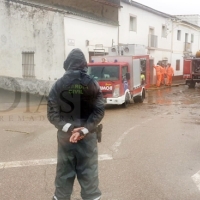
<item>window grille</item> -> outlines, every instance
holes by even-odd
[[[34,66],[35,68],[34,61],[34,52],[22,52],[22,76],[25,78],[35,78],[35,71]]]

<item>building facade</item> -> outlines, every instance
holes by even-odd
[[[136,2],[127,0],[122,0],[121,3],[122,8],[119,9],[119,44],[141,44],[146,47],[147,53],[150,57],[150,76],[151,84],[155,84],[155,72],[153,68],[153,65],[160,61],[164,63],[171,63],[175,73],[175,78],[180,79],[182,78],[183,70],[183,58],[189,56],[194,55],[199,48],[199,26],[191,23],[190,21],[185,21],[177,16],[170,15],[156,10]]]
[[[175,75],[179,77],[182,77],[183,73],[183,62],[186,58],[195,56],[196,52],[199,50],[200,46],[199,39],[200,41],[200,27],[192,24],[186,21],[181,20],[176,18],[175,18],[171,21],[172,25],[171,34],[172,39],[171,44],[172,44],[171,61],[175,71]]]
[[[27,79],[50,80],[55,80],[63,75],[63,62],[70,51],[74,48],[81,48],[86,56],[87,60],[89,60],[89,55],[97,49],[96,45],[103,46],[105,52],[107,46],[111,46],[112,42],[116,41],[118,26],[118,9],[120,5],[120,1],[104,0],[85,0],[84,2],[80,0],[59,1],[51,0],[41,0],[43,1],[31,0],[21,1],[9,0],[9,1],[0,1],[0,23],[1,27],[0,32],[0,68],[1,76],[15,77]]]
[[[160,61],[171,63],[177,78],[182,78],[183,70],[183,59],[190,56],[195,55],[196,51],[200,49],[200,37],[199,16],[188,16],[188,18],[181,16],[173,16],[156,10],[136,2],[128,0],[70,0],[66,1],[60,0],[28,0],[24,1],[14,0],[6,0],[0,2],[0,61],[0,70],[1,76],[8,77],[16,77],[24,80],[35,80],[54,81],[63,75],[63,62],[70,51],[74,48],[80,48],[84,53],[88,61],[90,61],[91,56],[108,53],[108,48],[112,46],[130,44],[135,44],[144,45],[146,49],[146,54],[149,54],[150,60],[150,79],[152,84],[156,83],[153,65]]]

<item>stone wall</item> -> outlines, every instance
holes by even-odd
[[[12,77],[0,76],[0,88],[11,91],[15,91],[27,93],[33,94],[37,94],[46,96],[48,95],[51,88],[55,81],[48,81],[31,79],[13,78]]]
[[[34,6],[26,5],[12,1],[0,1],[0,61],[0,75],[3,76],[17,77],[22,78],[24,74],[22,63],[22,52],[34,52],[34,66],[35,78],[42,80],[53,80],[59,77],[63,74],[63,62],[65,59],[65,54],[64,43],[65,39],[64,34],[64,15],[60,13],[54,11],[48,10],[43,7],[38,7]]]

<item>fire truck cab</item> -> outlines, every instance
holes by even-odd
[[[199,50],[196,54],[196,57],[195,57],[184,59],[183,72],[183,77],[186,81],[186,85],[188,85],[190,89],[191,88],[195,88],[196,83],[200,83],[200,52]]]
[[[103,94],[105,104],[125,105],[125,108],[132,99],[135,103],[140,102],[142,103],[145,97],[145,88],[149,84],[143,84],[141,80],[141,73],[143,73],[147,76],[145,81],[149,82],[148,78],[149,66],[149,55],[126,55],[122,55],[117,55],[95,56],[92,57],[92,62],[88,64],[88,74],[94,78],[99,84]]]

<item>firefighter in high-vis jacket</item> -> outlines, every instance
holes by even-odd
[[[166,71],[164,64],[161,64],[161,84],[164,85],[165,85],[165,81]]]
[[[161,81],[161,69],[162,71],[159,61],[155,67],[154,65],[154,67],[156,71],[156,86],[159,87],[160,87]]]
[[[59,130],[57,132],[58,148],[57,167],[56,172],[55,185],[56,189],[53,198],[55,200],[70,200],[74,182],[76,175],[81,187],[81,196],[83,200],[99,200],[101,197],[101,191],[99,190],[98,167],[97,139],[97,135],[95,132],[97,126],[104,116],[104,104],[102,94],[99,86],[97,82],[87,75],[87,63],[84,55],[80,49],[73,49],[70,53],[64,63],[65,74],[53,85],[48,97],[48,108],[47,112],[49,121]]]
[[[166,71],[167,77],[167,85],[170,86],[172,85],[172,76],[174,76],[174,69],[172,68],[170,62],[169,64],[168,62]]]

